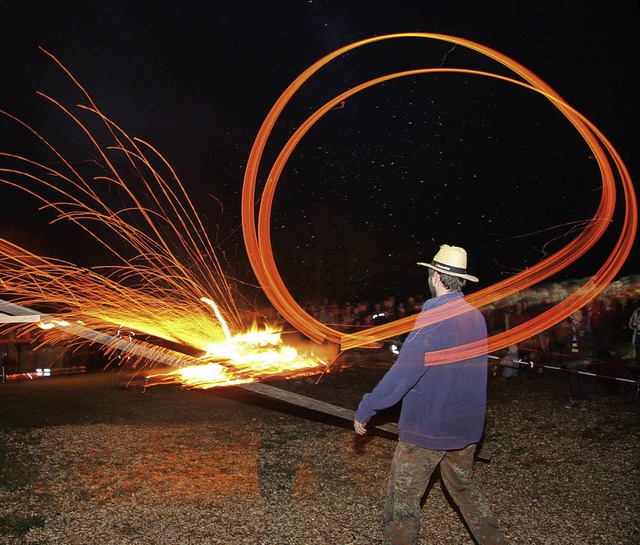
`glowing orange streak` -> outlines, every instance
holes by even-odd
[[[580,257],[601,237],[613,215],[615,200],[615,182],[608,160],[593,132],[597,134],[613,157],[621,177],[626,201],[624,229],[610,257],[594,278],[573,295],[557,306],[523,325],[489,339],[489,351],[496,350],[540,332],[568,315],[599,293],[611,281],[626,259],[631,249],[637,227],[637,209],[632,183],[624,165],[613,147],[595,127],[563,101],[555,91],[523,66],[496,51],[466,40],[441,35],[412,33],[378,37],[351,44],[328,55],[301,74],[280,97],[267,116],[255,140],[247,166],[243,190],[243,229],[248,255],[255,273],[270,300],[283,315],[301,331],[317,342],[327,338],[347,349],[409,331],[413,328],[415,318],[411,317],[349,335],[334,330],[312,318],[301,309],[286,289],[276,268],[271,249],[269,230],[269,216],[276,184],[286,161],[299,140],[322,115],[351,95],[367,87],[395,77],[431,72],[461,72],[481,74],[525,86],[547,96],[573,124],[595,154],[603,180],[603,192],[598,211],[585,230],[567,246],[533,267],[467,298],[475,306],[483,306],[520,290],[548,277]],[[372,80],[344,93],[321,108],[303,124],[285,146],[273,166],[265,186],[260,210],[258,236],[256,236],[254,211],[255,187],[259,162],[270,132],[289,99],[312,74],[339,55],[354,48],[376,41],[404,37],[432,38],[459,44],[482,53],[510,68],[532,84],[532,86],[493,74],[459,69],[426,69],[397,73]],[[461,348],[432,355],[440,364],[483,352],[484,347],[470,345]],[[438,318],[426,316],[427,323],[436,322]],[[448,316],[456,314],[454,309]]]
[[[141,316],[148,314],[155,305],[151,305],[146,312],[142,309],[150,302],[141,300],[142,293],[129,290],[98,275],[88,275],[88,271],[80,271],[74,266],[57,261],[48,261],[28,253],[21,249],[7,243],[1,253],[8,257],[1,261],[4,266],[10,259],[21,265],[12,267],[15,271],[11,275],[11,284],[24,294],[36,291],[44,301],[52,302],[59,301],[66,305],[71,302],[88,310],[100,300],[101,308],[115,310],[123,303],[122,298],[128,299],[129,309],[138,308]],[[138,238],[146,235],[142,234],[138,235],[128,224],[119,225],[119,220],[116,216],[106,217],[94,212],[90,208],[84,213],[89,219],[108,221],[111,228],[118,225],[133,245]],[[164,282],[171,282],[172,278],[162,267],[142,269],[138,266],[129,268],[131,275],[145,276],[148,281],[152,277],[158,277]],[[198,283],[191,281],[187,275],[176,278],[181,284],[188,281],[198,297],[206,293]],[[20,282],[19,278],[31,275],[35,272],[37,279],[32,282]],[[46,202],[34,192],[24,187],[7,182]],[[41,180],[23,172],[12,171],[37,181]],[[158,328],[141,329],[150,333],[159,334]],[[105,316],[106,310],[94,309],[101,316]],[[109,303],[117,294],[118,300],[114,306]],[[26,261],[19,257],[22,251],[28,256]],[[157,288],[156,298],[162,296],[161,290]],[[83,305],[79,301],[84,294],[86,299]],[[165,332],[159,336],[173,339]],[[161,260],[162,256],[154,254],[155,259]],[[89,283],[90,279],[96,280],[94,286]],[[168,261],[165,266],[169,267],[172,263]],[[176,296],[168,292],[167,297]],[[101,293],[93,293],[98,288]],[[126,280],[126,273],[121,277]],[[74,276],[79,278],[74,282]],[[24,301],[34,301],[28,298]],[[7,172],[9,169],[0,169]],[[118,322],[123,320],[114,319]]]
[[[277,182],[284,166],[296,146],[309,129],[328,111],[354,94],[368,87],[397,77],[434,72],[468,73],[492,77],[492,74],[470,70],[448,69],[423,69],[398,73],[381,77],[362,84],[338,96],[326,104],[303,123],[286,144],[276,160],[265,185],[262,196],[258,224],[258,236],[265,269],[270,271],[265,280],[275,292],[279,292],[287,304],[284,308],[289,311],[297,304],[286,288],[277,270],[273,257],[270,234],[270,215]],[[547,262],[547,273],[539,272],[537,276],[538,280],[551,275],[556,270],[549,265],[559,260],[561,256],[569,256],[569,263],[577,259],[592,247],[604,231],[613,211],[613,207],[608,211],[609,216],[600,220],[591,220],[597,233],[589,235],[590,230],[584,233],[558,254],[551,256]],[[359,345],[364,337],[367,343],[377,339],[377,329],[372,329],[351,335],[341,334],[343,348],[350,338],[354,338]],[[332,329],[308,316],[305,321],[320,330],[328,337],[336,343]],[[592,150],[597,156],[604,156],[596,141],[596,146]],[[508,78],[500,77],[502,79],[531,89],[531,87]],[[428,325],[440,319],[434,316],[431,320],[427,319],[423,325]],[[519,290],[511,288],[504,293],[505,297]],[[295,314],[288,313],[284,316],[289,319],[296,319]],[[486,304],[496,301],[495,292]],[[456,314],[455,309],[449,309],[448,317]],[[391,326],[392,331],[398,326]],[[409,317],[408,322],[414,320]],[[600,208],[603,208],[603,200]]]
[[[82,92],[91,105],[91,108],[81,107],[99,116],[114,138],[119,145],[119,149],[129,157],[133,156],[122,143],[118,135],[122,135],[136,150],[135,157],[141,161],[153,174],[156,181],[161,188],[165,196],[168,197],[168,186],[152,167],[135,143],[123,130],[105,116],[99,109],[89,94],[74,76],[52,54],[41,48],[67,75]],[[136,210],[142,213],[148,224],[153,230],[157,238],[161,242],[166,253],[171,253],[169,246],[157,228],[146,210],[137,199],[134,193],[129,189],[98,144],[84,125],[65,108],[59,103],[46,95],[39,93],[62,109],[88,136],[116,179],[102,178],[115,183],[125,191],[135,204]],[[177,201],[175,193],[171,192],[171,198],[166,198],[173,208],[179,221],[186,227],[183,217],[197,218],[197,227],[190,221],[191,225],[198,232],[204,233],[205,229],[199,220],[199,217],[189,199],[187,198],[191,214],[180,214],[175,207]],[[163,164],[169,168],[173,178],[177,183],[182,193],[186,196],[184,189],[174,170],[164,158],[152,146],[140,140],[136,140],[145,144],[162,160]],[[216,254],[207,238],[200,236],[199,241],[207,246],[209,251],[209,256],[213,258],[218,268],[221,269]],[[149,194],[159,206],[160,204],[154,192],[142,175],[140,177],[147,189]],[[75,174],[99,204],[103,204],[82,178]],[[224,275],[220,276],[227,290],[227,297],[230,291]],[[190,244],[183,244],[184,249],[190,251]],[[64,158],[56,152],[66,165],[70,166]],[[183,240],[178,229],[173,230]],[[135,162],[131,161],[132,166],[138,170]],[[179,260],[174,259],[174,265],[179,264]],[[94,236],[100,243],[105,244],[102,240]],[[66,215],[67,219],[74,217]],[[191,233],[186,228],[184,232]],[[79,225],[88,231],[85,226]],[[54,147],[48,146],[54,151]],[[113,248],[107,247],[113,252]],[[127,225],[127,230],[131,227]],[[215,287],[219,287],[216,282]],[[236,320],[240,318],[236,315]]]
[[[122,154],[139,175],[139,181],[156,209],[147,209],[118,173],[114,164],[81,120],[52,98],[39,94],[62,110],[87,137],[96,150],[107,175],[93,178],[97,182],[105,181],[117,186],[132,204],[122,210],[113,211],[93,188],[63,155],[36,131],[12,115],[2,112],[25,128],[53,153],[64,172],[15,154],[0,153],[4,157],[18,161],[20,168],[0,168],[0,173],[21,176],[20,183],[0,177],[0,182],[16,187],[35,197],[59,214],[55,220],[70,219],[117,257],[124,266],[103,267],[109,274],[101,275],[58,260],[42,258],[0,239],[0,270],[3,280],[3,291],[17,296],[19,301],[29,305],[48,304],[60,305],[73,317],[96,329],[123,326],[202,349],[223,335],[220,317],[216,320],[200,305],[193,306],[200,298],[213,296],[223,304],[225,319],[233,318],[234,329],[240,329],[242,324],[231,290],[202,223],[174,170],[152,146],[141,141],[170,172],[174,186],[165,181],[133,140],[98,110],[88,94],[62,65],[58,63],[85,95],[93,107],[79,105],[79,109],[99,117],[118,145],[104,148]],[[106,227],[136,252],[132,259],[127,259],[89,227],[87,220]],[[130,212],[138,214],[151,231],[151,235],[128,223],[123,216]],[[31,184],[39,185],[55,192],[59,202],[52,202],[38,194]],[[160,191],[157,195],[139,168],[148,169]],[[186,254],[192,261],[183,265],[180,258]]]
[[[625,166],[616,150],[601,132],[583,116],[572,110],[572,112],[594,132],[612,156],[621,179],[625,202],[625,217],[621,233],[612,252],[595,275],[573,294],[550,309],[526,322],[514,328],[489,338],[488,350],[491,352],[517,343],[550,327],[590,301],[611,282],[626,260],[633,246],[638,223],[637,203],[633,183]],[[467,301],[479,308],[496,300],[495,292],[502,296],[503,292],[500,288],[511,284],[512,279],[516,283],[516,291],[526,288],[535,280],[546,277],[572,261],[571,251],[575,249],[582,256],[581,239],[586,238],[585,244],[592,246],[595,241],[594,237],[600,237],[604,229],[597,229],[600,224],[603,228],[611,217],[615,203],[615,194],[614,181],[608,162],[603,165],[600,161],[604,157],[600,153],[597,157],[603,176],[603,195],[598,211],[603,210],[602,217],[598,217],[599,213],[589,222],[589,227],[567,246],[554,255],[558,257],[553,264],[548,263],[554,256],[507,280],[484,289],[467,297]],[[481,345],[468,345],[457,350],[434,352],[429,355],[438,363],[448,363],[462,358],[471,357],[482,352]],[[594,141],[592,134],[586,131],[587,137]]]
[[[164,266],[179,270],[181,280],[190,279],[192,272],[183,267],[180,259],[172,251],[153,218],[166,222],[166,211],[133,159],[137,160],[152,173],[168,204],[183,229],[179,229],[172,225],[171,232],[181,241],[181,254],[186,252],[198,269],[203,280],[211,277],[211,263],[204,264],[202,258],[204,252],[212,262],[219,281],[206,282],[204,286],[198,282],[191,282],[191,288],[197,291],[197,297],[213,295],[222,300],[232,301],[231,290],[214,249],[205,233],[205,229],[183,186],[172,167],[152,146],[138,139],[133,140],[127,134],[100,111],[87,91],[53,55],[41,48],[66,74],[87,99],[92,107],[77,106],[99,117],[119,145],[108,149],[121,151],[130,161],[131,166],[140,174],[139,178],[147,189],[146,196],[151,197],[159,208],[159,212],[146,209],[125,183],[108,157],[83,123],[58,101],[40,92],[38,94],[57,106],[85,133],[111,173],[113,177],[102,176],[94,178],[116,184],[135,203],[132,208],[115,212],[107,206],[65,158],[54,147],[32,128],[10,114],[0,111],[26,128],[50,149],[73,175],[72,179],[53,169],[25,158],[11,154],[0,153],[1,156],[11,157],[42,169],[48,174],[64,180],[91,200],[94,206],[103,209],[103,214],[62,189],[58,185],[24,172],[10,169],[0,169],[0,172],[8,172],[24,176],[58,192],[71,202],[51,203],[29,189],[7,180],[2,181],[26,191],[57,211],[60,215],[58,219],[68,219],[75,223],[123,262],[129,262],[121,255],[81,222],[82,219],[98,220],[138,250],[140,256],[167,257]],[[169,170],[187,204],[186,208],[176,194],[147,160],[135,141],[148,146]],[[128,210],[134,210],[141,214],[155,235],[155,239],[119,219],[119,214]],[[226,312],[233,315],[234,325],[239,325],[241,320],[236,305],[229,305]],[[138,263],[130,268],[130,275],[141,275],[142,269]],[[71,212],[62,210],[61,206],[76,206],[78,210]],[[123,139],[133,147],[134,151],[129,151],[123,143]],[[197,239],[192,238],[195,231]]]
[[[146,293],[144,289],[134,290],[88,270],[80,270],[74,265],[38,257],[0,238],[0,270],[10,269],[13,273],[11,280],[5,281],[3,291],[20,293],[20,301],[34,301],[64,305],[70,320],[82,319],[83,324],[95,329],[103,328],[110,323],[117,328],[120,322],[128,327],[167,339],[182,342],[202,349],[215,340],[217,323],[202,308],[194,307],[191,299],[182,300],[179,293]],[[65,329],[57,329],[48,336],[52,340],[66,340]]]

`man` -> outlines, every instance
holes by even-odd
[[[429,285],[433,298],[426,302],[413,330],[403,345],[397,360],[373,391],[364,396],[355,414],[354,427],[357,434],[366,434],[366,424],[376,412],[403,400],[399,424],[399,441],[392,461],[383,521],[383,544],[388,545],[416,545],[418,541],[421,499],[425,492],[432,474],[439,464],[443,481],[474,537],[480,545],[507,543],[482,492],[472,479],[472,463],[477,444],[483,432],[486,409],[487,359],[486,350],[486,324],[481,313],[465,302],[461,291],[467,280],[477,282],[477,277],[467,274],[467,254],[463,248],[443,244],[431,263],[417,263],[429,268]],[[474,350],[463,354],[467,344]]]

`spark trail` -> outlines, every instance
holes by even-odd
[[[74,130],[83,136],[94,159],[90,165],[100,173],[87,177],[79,167],[34,129],[7,112],[2,112],[34,137],[48,154],[47,158],[39,161],[13,153],[1,152],[0,182],[27,192],[56,214],[54,221],[70,221],[90,235],[103,249],[107,265],[86,269],[58,259],[39,256],[7,240],[0,239],[0,284],[2,292],[18,304],[56,310],[56,316],[49,323],[43,343],[68,342],[73,336],[73,327],[108,332],[125,329],[177,343],[200,358],[198,370],[180,369],[181,374],[157,380],[182,380],[204,388],[208,383],[226,384],[226,368],[234,368],[232,382],[246,381],[253,366],[257,373],[266,376],[322,366],[322,360],[298,356],[293,348],[283,346],[278,331],[252,329],[248,332],[234,298],[235,294],[197,212],[182,183],[167,161],[148,143],[129,136],[100,110],[83,87],[53,56],[49,54],[82,93],[85,101],[72,109],[42,93],[38,94],[66,115]],[[174,367],[194,366],[194,359],[173,354],[171,361]],[[87,342],[87,338],[77,337],[77,342]]]

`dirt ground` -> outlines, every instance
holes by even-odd
[[[352,432],[351,422],[281,403],[238,388],[201,391],[165,386],[144,389],[124,372],[115,371],[0,384],[0,543],[42,545],[202,545],[370,545],[380,543],[382,510],[387,474],[396,438],[382,431],[361,439]],[[566,377],[549,374],[507,381],[490,375],[488,416],[483,451],[491,454],[490,462],[477,461],[474,472],[511,544],[551,545],[588,544],[634,545],[640,542],[640,469],[638,463],[640,422],[638,401],[626,401],[592,383],[588,410],[566,409],[568,390]],[[317,383],[312,378],[275,382],[269,384],[354,410],[362,394],[372,388],[390,364],[374,354],[347,359]],[[428,492],[422,514],[421,544],[465,545],[473,543],[437,479]],[[379,421],[392,420],[396,411],[390,410]]]

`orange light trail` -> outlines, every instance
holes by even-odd
[[[474,42],[446,35],[423,33],[404,33],[376,37],[354,43],[341,48],[320,59],[294,80],[278,99],[265,119],[253,144],[244,179],[242,203],[242,226],[248,255],[254,272],[273,305],[295,327],[317,343],[326,340],[339,344],[344,351],[413,330],[416,318],[409,317],[347,335],[319,322],[305,312],[287,290],[274,261],[270,236],[270,214],[276,186],[286,162],[300,140],[324,114],[340,105],[349,97],[367,88],[395,78],[434,73],[461,73],[494,78],[529,89],[546,97],[573,125],[594,154],[602,176],[602,195],[597,211],[584,229],[564,247],[535,265],[513,276],[466,297],[467,301],[478,308],[494,303],[546,279],[580,258],[600,239],[611,222],[616,202],[616,182],[611,163],[612,159],[622,188],[625,206],[625,215],[620,234],[612,251],[600,268],[586,283],[564,300],[524,324],[489,338],[488,351],[492,352],[517,343],[552,326],[594,298],[611,282],[626,260],[634,244],[638,220],[637,203],[633,184],[625,165],[614,147],[592,123],[569,105],[548,85],[532,72],[504,54]],[[304,122],[287,142],[272,166],[263,190],[256,230],[255,210],[257,174],[264,149],[275,124],[288,102],[311,76],[340,55],[375,42],[408,38],[424,38],[448,42],[471,49],[498,62],[522,78],[522,81],[487,72],[463,69],[419,69],[389,74],[363,83],[339,95],[320,108]],[[431,364],[446,363],[482,353],[487,347],[480,345],[469,345],[462,347],[430,354]],[[459,309],[449,306],[446,314],[436,311],[420,314],[420,323],[425,326],[459,313]]]

